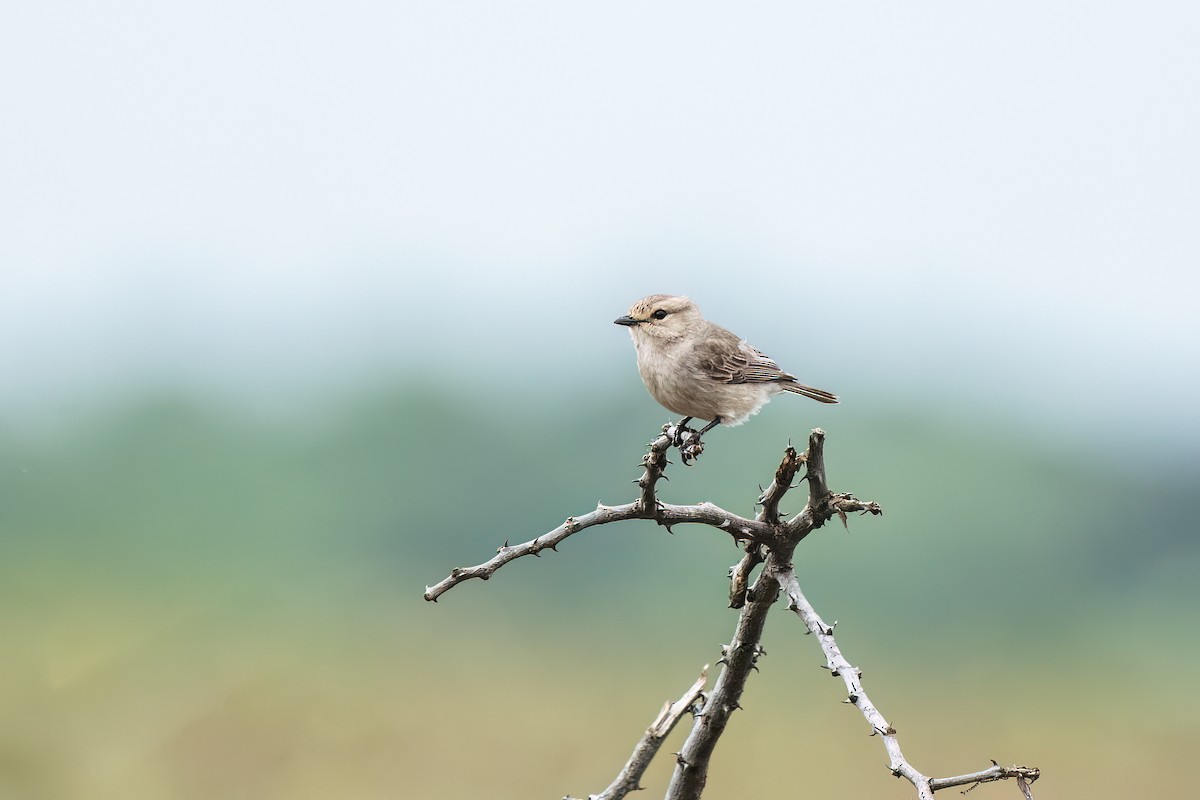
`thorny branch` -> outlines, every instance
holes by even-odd
[[[880,505],[828,490],[823,454],[824,432],[814,428],[804,454],[789,445],[771,483],[757,499],[762,508],[754,519],[745,518],[705,501],[691,506],[659,502],[655,490],[667,467],[666,453],[676,438],[676,428],[668,424],[643,455],[637,500],[617,507],[599,504],[593,512],[568,519],[559,527],[519,545],[503,544],[492,559],[476,566],[453,569],[447,577],[424,591],[425,600],[434,601],[454,586],[473,578],[485,580],[511,560],[555,549],[567,538],[590,527],[630,519],[651,519],[668,528],[678,523],[700,523],[725,531],[746,548],[744,558],[730,569],[730,607],[741,610],[732,642],[722,648],[721,669],[710,695],[704,696],[707,666],[695,684],[674,704],[668,703],[634,749],[632,756],[612,784],[590,800],[616,800],[639,788],[642,775],[670,731],[687,711],[694,711],[694,725],[676,758],[676,766],[666,797],[670,800],[698,800],[706,783],[710,756],[739,701],[746,682],[765,652],[760,643],[767,613],[782,592],[788,609],[794,612],[818,641],[826,657],[825,667],[846,684],[848,704],[856,706],[884,744],[892,774],[910,780],[921,800],[932,800],[935,790],[1014,778],[1026,800],[1033,800],[1030,785],[1041,775],[1037,768],[993,766],[982,771],[946,778],[933,778],[918,771],[903,757],[895,731],[868,697],[862,685],[862,672],[843,656],[833,636],[833,628],[822,620],[802,592],[792,564],[793,549],[809,534],[836,516],[846,526],[849,513],[882,515]],[[809,498],[801,512],[787,521],[779,506],[803,466]],[[751,575],[761,563],[763,568],[751,584]]]
[[[447,591],[462,582],[474,578],[488,580],[496,570],[513,560],[528,555],[539,556],[545,550],[556,551],[559,544],[576,533],[592,526],[633,519],[651,519],[668,528],[680,523],[701,523],[726,531],[737,541],[767,541],[771,535],[771,527],[762,521],[746,519],[705,501],[691,506],[662,503],[656,499],[655,488],[665,469],[667,462],[665,454],[673,439],[665,433],[652,441],[642,461],[643,474],[633,482],[639,486],[640,496],[636,501],[618,506],[599,504],[594,511],[579,517],[570,517],[556,528],[529,541],[516,545],[503,544],[492,559],[480,565],[453,569],[447,577],[425,590],[424,597],[427,601],[435,601]]]
[[[750,671],[757,668],[757,659],[763,652],[760,642],[767,613],[777,598],[781,585],[775,578],[776,573],[791,569],[792,554],[799,541],[837,514],[855,511],[882,514],[877,503],[865,503],[847,495],[833,495],[827,490],[823,459],[824,432],[817,428],[810,436],[808,451],[801,458],[789,445],[772,484],[762,495],[763,508],[759,516],[760,521],[771,519],[772,536],[766,547],[765,564],[758,579],[746,594],[733,641],[725,650],[725,668],[719,675],[704,715],[698,718],[681,751],[666,797],[670,800],[694,800],[700,797],[705,786],[711,755],[732,711],[740,707],[739,700]],[[801,465],[805,465],[810,500],[800,514],[786,524],[781,522],[777,505],[788,490]],[[741,563],[733,568],[734,582],[749,569],[742,566],[757,559],[755,543]]]

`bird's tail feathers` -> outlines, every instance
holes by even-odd
[[[794,382],[789,381],[781,382],[782,388],[786,391],[799,394],[820,402],[830,404],[836,404],[840,401],[837,396],[829,392]]]

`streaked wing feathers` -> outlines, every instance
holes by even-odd
[[[776,363],[769,357],[745,343],[735,340],[732,342],[719,340],[719,346],[703,348],[706,352],[700,359],[699,366],[704,373],[713,379],[725,383],[737,384],[788,381],[795,381],[794,376],[782,371]],[[718,342],[710,340],[710,344],[716,345]]]

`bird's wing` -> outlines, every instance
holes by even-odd
[[[772,359],[726,331],[721,331],[728,336],[715,336],[708,339],[705,346],[698,349],[700,371],[712,379],[720,382],[734,384],[794,381],[795,377],[782,371]]]

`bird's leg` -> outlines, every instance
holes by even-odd
[[[689,465],[691,461],[697,460],[703,449],[701,438],[705,433],[721,423],[721,417],[717,416],[699,431],[690,436],[686,444],[680,446],[681,459],[685,465]]]
[[[687,424],[694,418],[690,416],[686,416],[675,426],[675,430],[673,443],[676,448],[682,448],[683,444],[683,436],[685,432],[695,433],[687,428]]]

